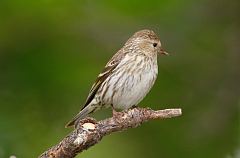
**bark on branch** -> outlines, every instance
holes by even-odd
[[[39,158],[72,158],[83,151],[96,144],[105,136],[115,132],[127,130],[129,128],[134,128],[140,125],[144,122],[155,119],[163,119],[175,117],[182,115],[181,109],[171,109],[159,110],[155,111],[151,109],[147,108],[134,108],[126,111],[114,113],[113,117],[102,120],[98,122],[92,118],[87,118],[79,121],[74,130],[68,135],[59,143],[49,149],[39,156]]]

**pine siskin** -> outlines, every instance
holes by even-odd
[[[157,77],[158,73],[157,54],[163,54],[167,55],[167,53],[162,49],[160,40],[155,33],[151,30],[142,30],[135,33],[125,44],[110,60],[106,65],[103,71],[99,75],[96,81],[93,85],[89,93],[88,97],[84,106],[81,110],[66,126],[67,127],[74,125],[77,120],[85,118],[89,114],[94,112],[104,107],[108,107],[112,106],[113,110],[116,109],[124,110],[136,106],[145,97],[152,87]]]

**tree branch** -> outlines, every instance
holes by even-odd
[[[58,144],[52,147],[39,156],[39,158],[72,158],[83,151],[96,144],[105,136],[115,132],[127,130],[129,128],[134,128],[140,125],[144,122],[155,119],[163,119],[175,117],[182,115],[181,109],[171,109],[159,110],[155,111],[151,109],[147,108],[134,108],[126,111],[114,113],[113,117],[102,120],[98,122],[92,118],[87,118],[79,121],[76,126],[74,130],[68,135]]]

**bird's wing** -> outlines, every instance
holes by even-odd
[[[119,50],[110,60],[107,64],[104,69],[98,76],[90,91],[86,101],[85,104],[82,109],[84,109],[94,98],[97,92],[102,84],[115,69],[121,61],[122,59],[125,55],[126,54],[122,53],[122,50]]]

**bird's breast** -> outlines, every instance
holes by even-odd
[[[105,86],[106,85],[109,85],[106,92],[104,98],[102,98],[105,103],[109,105],[113,105],[114,108],[119,109],[128,109],[133,106],[138,104],[146,95],[149,92],[153,85],[157,77],[158,70],[157,61],[150,58],[146,58],[145,56],[138,56],[136,57],[129,57],[124,60],[120,63],[116,69],[106,82]]]

